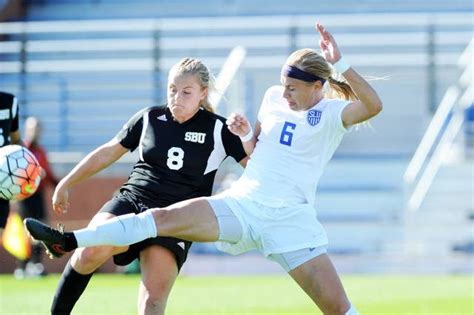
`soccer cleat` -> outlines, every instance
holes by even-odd
[[[32,238],[36,240],[41,242],[46,249],[50,258],[57,258],[61,257],[68,252],[65,248],[66,239],[64,233],[55,229],[54,229],[38,220],[31,218],[27,218],[24,220],[24,224],[27,230],[30,234]]]

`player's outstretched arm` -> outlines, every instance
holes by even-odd
[[[326,30],[322,24],[317,23],[316,28],[320,35],[319,43],[323,57],[330,63],[338,68],[338,63],[343,72],[341,73],[359,99],[346,106],[342,114],[342,121],[346,127],[365,121],[379,113],[382,109],[382,102],[376,92],[369,83],[342,59],[342,56],[336,41],[330,32]]]
[[[96,149],[90,153],[77,164],[58,184],[55,189],[52,199],[53,210],[58,214],[61,214],[68,211],[69,204],[68,189],[72,187],[76,184],[90,177],[104,169],[116,161],[126,153],[128,149],[124,147],[114,138]]]

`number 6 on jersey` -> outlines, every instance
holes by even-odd
[[[294,131],[296,127],[296,124],[289,122],[285,122],[282,131],[280,138],[280,143],[284,145],[291,146],[292,139],[293,135],[292,131]]]

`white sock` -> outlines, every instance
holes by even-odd
[[[352,304],[350,304],[350,308],[349,309],[345,314],[346,315],[359,315],[359,313]]]
[[[93,226],[78,230],[74,232],[77,242],[78,247],[86,247],[106,245],[119,246],[123,246],[133,244],[148,238],[155,237],[157,236],[157,231],[153,215],[151,211],[146,211],[137,215],[133,214],[122,215],[108,220]]]

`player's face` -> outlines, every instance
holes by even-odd
[[[318,81],[314,83],[308,83],[301,80],[296,79],[284,76],[281,76],[281,84],[283,85],[284,89],[283,97],[286,99],[290,108],[295,111],[302,111],[307,110],[312,107],[319,102],[323,95],[321,83]]]
[[[167,91],[168,106],[173,116],[177,121],[182,122],[186,121],[194,116],[195,113],[199,110],[201,101],[204,100],[207,95],[207,89],[201,87],[199,79],[196,75],[187,74],[170,77],[168,81],[168,93]]]

